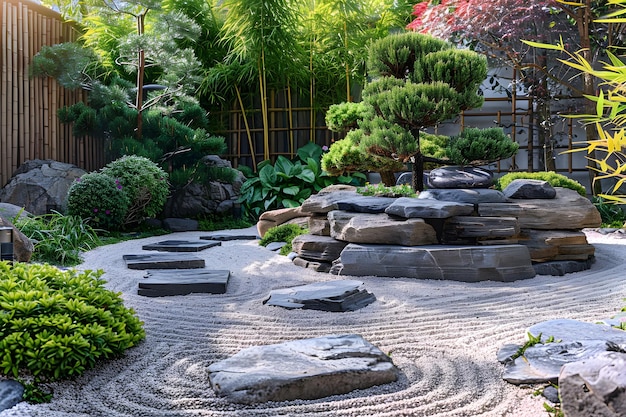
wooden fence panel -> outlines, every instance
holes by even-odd
[[[88,171],[98,169],[106,163],[103,142],[90,138],[74,139],[70,126],[61,124],[57,116],[58,109],[64,106],[73,104],[86,98],[83,91],[68,91],[57,84],[55,80],[29,77],[29,67],[35,54],[39,52],[44,45],[51,45],[76,40],[80,34],[73,25],[64,22],[59,14],[45,7],[29,1],[3,0],[0,10],[0,91],[0,188],[6,184],[20,164],[27,160],[36,159],[51,159],[76,165]]]

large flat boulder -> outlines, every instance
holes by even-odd
[[[508,201],[505,195],[501,191],[485,188],[477,188],[473,189],[430,189],[420,192],[417,198],[422,199],[434,199],[444,201],[451,201],[461,203],[479,204],[480,203],[503,203]]]
[[[601,226],[601,218],[599,212],[590,201],[573,190],[559,187],[555,187],[556,197],[552,199],[537,199],[517,200],[512,203],[484,203],[478,205],[478,215],[488,217],[516,217],[521,228],[551,230],[555,229],[564,230],[576,230]]]
[[[330,236],[341,241],[356,243],[388,244],[412,246],[436,244],[438,242],[435,230],[422,219],[413,218],[400,220],[392,218],[386,214],[362,214],[336,210],[328,213],[328,219],[330,223]]]
[[[501,245],[467,246],[452,245],[406,246],[354,244],[350,243],[341,253],[338,270],[339,275],[365,276],[400,277],[427,279],[443,279],[467,282],[475,282],[488,280],[509,282],[522,279],[533,278],[535,274],[527,248],[521,245]]]
[[[456,216],[448,219],[444,222],[443,233],[443,240],[446,242],[454,242],[460,240],[469,238],[480,239],[508,238],[515,236],[520,232],[519,224],[516,218],[512,217],[489,217],[467,216]]]
[[[474,211],[474,204],[461,203],[431,199],[422,199],[407,197],[400,197],[385,210],[386,214],[407,218],[443,219],[455,216],[471,215]]]
[[[395,202],[396,198],[357,195],[350,198],[342,199],[336,202],[338,210],[351,211],[361,213],[384,213],[386,208],[390,205]]]
[[[316,194],[312,195],[302,203],[301,208],[302,212],[311,214],[312,213],[324,214],[332,210],[337,210],[339,202],[351,199],[360,196],[356,191],[356,187],[344,185],[337,185],[326,187]]]
[[[350,392],[354,390],[393,382],[397,379],[398,371],[386,354],[358,335],[350,334],[328,336],[244,349],[233,356],[209,366],[209,381],[216,394],[233,402],[247,404],[260,402],[316,399]]]

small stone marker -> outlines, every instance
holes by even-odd
[[[259,402],[316,399],[350,392],[356,389],[362,389],[396,381],[399,373],[390,358],[379,349],[357,334],[336,335],[293,341],[280,344],[253,347],[242,350],[228,359],[209,365],[209,381],[216,394],[233,402],[249,404]]]
[[[203,268],[205,267],[205,260],[195,256],[182,253],[178,254],[170,253],[172,254],[131,254],[123,255],[123,258],[126,264],[129,269],[137,269],[141,270],[146,269],[180,269]]]
[[[225,241],[238,240],[254,240],[258,239],[258,235],[252,235],[248,234],[244,235],[234,235],[219,233],[207,235],[205,236],[201,236],[200,239],[205,240]]]
[[[202,293],[221,294],[225,293],[230,275],[229,270],[197,270],[147,271],[147,278],[139,282],[138,287],[138,295],[151,297],[181,295],[186,295],[192,293]]]
[[[269,297],[262,303],[272,306],[278,306],[290,309],[294,309],[298,308],[337,312],[353,311],[366,306],[375,301],[376,297],[363,288],[363,282],[356,280],[333,280],[335,281],[322,282],[289,288],[275,290],[271,291]]]
[[[152,250],[172,252],[197,252],[209,248],[216,246],[220,246],[222,242],[199,242],[195,241],[173,240],[167,240],[156,243],[144,245],[142,247],[143,250]]]

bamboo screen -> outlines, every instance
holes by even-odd
[[[0,188],[6,184],[18,166],[26,160],[39,159],[51,159],[76,165],[88,171],[100,168],[104,164],[102,144],[89,138],[76,139],[72,136],[71,127],[60,123],[57,116],[57,109],[74,103],[82,99],[82,92],[65,91],[53,79],[29,78],[29,67],[32,57],[44,46],[75,40],[79,35],[72,25],[63,22],[60,15],[49,9],[29,1],[3,0],[0,12],[1,27],[0,32],[1,53],[0,58],[1,73],[0,78]]]

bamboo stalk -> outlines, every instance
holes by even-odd
[[[17,40],[18,34],[17,15],[17,11],[16,7],[12,5],[11,10],[11,42],[10,51],[11,73],[11,115],[11,129],[9,135],[9,141],[5,163],[9,166],[11,171],[15,170],[17,152],[16,147],[16,142],[19,135],[18,124],[18,114],[15,110],[19,108],[19,92],[18,85],[19,81],[18,76],[19,71],[18,62],[18,51]]]
[[[0,37],[2,41],[2,71],[1,94],[1,108],[6,110],[1,112],[0,117],[0,159],[4,160],[7,153],[6,147],[7,143],[6,138],[8,138],[8,111],[5,109],[9,109],[8,94],[9,83],[8,74],[8,47],[7,43],[8,31],[7,25],[8,11],[8,4],[3,1],[2,8],[2,31]],[[1,184],[5,184],[8,180],[11,174],[6,164],[2,164],[0,171]]]
[[[287,88],[287,94],[288,110],[289,132],[289,150],[292,159],[295,153],[294,139],[293,126],[294,128],[293,117],[293,111],[291,93],[290,84],[288,81]]]
[[[253,166],[253,170],[256,171],[257,170],[256,157],[256,153],[254,148],[254,144],[252,139],[251,132],[247,119],[246,113],[240,93],[238,86],[235,86],[235,89],[240,106],[242,115],[246,130],[246,132],[250,149],[252,162]]]

